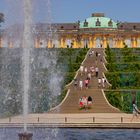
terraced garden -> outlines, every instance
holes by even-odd
[[[125,44],[124,48],[120,49],[115,48],[111,49],[108,46],[105,51],[106,55],[106,59],[107,61],[106,66],[108,70],[105,74],[109,82],[112,86],[107,90],[106,91],[106,95],[110,103],[124,112],[131,112],[132,110],[132,101],[134,101],[135,99],[137,106],[138,104],[138,108],[140,108],[140,48],[128,48]]]

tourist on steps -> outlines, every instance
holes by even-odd
[[[102,87],[101,86],[101,78],[99,76],[98,81],[98,88]]]
[[[96,76],[97,77],[98,77],[99,69],[98,67],[95,68]]]
[[[81,77],[83,75],[84,67],[82,64],[80,67],[80,71]]]
[[[88,104],[87,100],[87,97],[85,96],[83,96],[83,107],[86,111],[87,107],[87,102]]]
[[[76,90],[78,83],[77,79],[74,79],[74,87]]]
[[[95,66],[91,66],[90,69],[91,75],[93,78],[94,75],[94,70],[95,72],[94,67]]]
[[[83,88],[83,81],[81,79],[79,82],[79,87],[81,91]]]
[[[86,66],[85,66],[84,70],[85,76],[87,74],[88,70]]]
[[[89,72],[87,76],[87,79],[90,80],[91,80],[91,73]]]
[[[96,57],[98,57],[98,52],[96,52]]]
[[[104,77],[102,77],[102,87],[105,88],[105,83],[106,81]]]
[[[87,77],[84,82],[86,89],[88,88],[89,80]]]
[[[91,108],[92,104],[92,99],[90,95],[87,100],[88,100],[88,108]]]
[[[79,100],[79,106],[81,110],[83,107],[83,101],[82,96]]]

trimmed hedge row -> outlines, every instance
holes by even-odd
[[[106,57],[108,64],[107,62],[106,66],[108,70],[105,74],[109,82],[111,83],[112,87],[109,88],[113,89],[117,91],[111,91],[111,90],[106,92],[106,96],[109,102],[114,106],[120,109],[121,111],[126,112],[132,112],[132,101],[135,100],[139,108],[140,106],[140,100],[139,102],[140,96],[140,92],[135,93],[135,98],[134,95],[130,92],[119,92],[116,90],[124,89],[131,90],[131,89],[135,90],[140,89],[140,75],[139,71],[140,67],[140,60],[139,56],[140,52],[140,49],[128,48],[126,45],[124,48],[120,49],[112,49],[108,46],[106,50],[105,51],[107,56]]]

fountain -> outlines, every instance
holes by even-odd
[[[33,38],[32,40],[31,26],[33,25],[32,23],[31,6],[31,0],[25,0],[23,1],[24,17],[24,24],[23,41],[22,45],[23,51],[22,56],[22,60],[23,76],[22,74],[23,80],[22,78],[23,84],[23,108],[24,132],[18,134],[19,138],[19,140],[31,140],[33,135],[33,134],[28,132],[27,128],[28,116],[28,104],[30,87],[30,67],[31,53],[33,44],[32,42]],[[47,5],[47,24],[48,22],[47,30],[47,34],[48,40],[51,40],[52,42],[52,35],[51,18],[50,1],[51,0],[48,0],[46,1]],[[55,72],[54,73],[52,77],[51,76],[52,81],[51,79],[52,82],[54,78],[56,82],[56,77],[58,80],[58,78]],[[53,60],[50,61],[48,58],[47,64],[47,68],[49,68],[48,64],[51,63],[51,65],[56,62],[54,62],[52,63]],[[51,84],[50,87],[52,92],[55,93],[57,92],[55,90],[54,92],[54,88],[52,85],[51,81],[50,84]],[[56,83],[55,81],[53,85],[57,85],[57,82]],[[53,70],[50,71],[53,72]]]
[[[26,133],[20,133],[18,134],[19,138],[19,140],[32,140],[33,133],[32,135],[32,133],[28,133],[24,132]]]
[[[53,106],[52,99],[55,103],[54,97],[56,99],[61,90],[61,82],[63,81],[63,77],[62,73],[57,64],[57,59],[58,53],[53,49],[33,49],[33,44],[32,40],[35,39],[32,36],[34,24],[32,24],[32,13],[31,11],[33,4],[37,4],[31,0],[25,0],[21,2],[17,0],[19,3],[16,4],[17,8],[22,6],[24,10],[24,17],[18,21],[12,20],[14,21],[13,25],[7,26],[6,31],[4,35],[3,45],[4,49],[2,49],[1,54],[2,67],[0,75],[1,77],[1,89],[4,89],[3,94],[3,99],[5,103],[3,104],[4,108],[1,112],[5,115],[18,115],[22,113],[22,105],[23,107],[23,115],[24,131],[17,131],[17,136],[21,140],[30,140],[34,134],[28,132],[33,129],[28,130],[28,113],[30,112],[47,111],[48,108]],[[45,0],[45,8],[47,5],[47,11],[45,11],[46,15],[46,20],[47,22],[45,31],[46,37],[45,35],[44,41],[49,40],[51,45],[50,47],[58,45],[57,38],[56,30],[52,29],[51,13],[50,4],[51,4],[50,0]],[[43,70],[47,70],[47,76],[40,75]],[[47,100],[39,109],[40,105],[41,99]],[[28,99],[29,101],[31,96],[32,101],[28,103]],[[22,25],[24,19],[24,33],[23,30],[23,23]],[[16,9],[14,6],[10,9]],[[11,17],[14,17],[10,11]],[[11,48],[8,47],[10,43]],[[31,79],[34,82],[30,82]],[[23,105],[21,102],[23,99]],[[12,109],[16,107],[16,110]],[[53,129],[52,131],[53,135],[54,133]],[[51,137],[48,134],[47,137]],[[22,9],[21,14],[22,16]],[[35,138],[35,132],[34,135]],[[23,48],[18,48],[21,47]]]
[[[23,40],[22,47],[23,49],[22,60],[23,76],[22,74],[23,80],[22,78],[23,82],[23,110],[24,126],[24,132],[19,134],[19,140],[31,140],[32,136],[32,134],[27,132],[28,113],[28,98],[30,87],[30,83],[29,79],[30,75],[30,55],[32,44],[31,26],[32,25],[31,10],[31,1],[29,0],[25,0],[23,1],[24,17],[24,25]]]

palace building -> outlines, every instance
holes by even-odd
[[[33,34],[34,44],[36,48],[40,48],[45,47],[50,48],[54,47],[59,48],[82,48],[86,47],[91,48],[101,48],[99,47],[105,48],[108,43],[111,48],[122,48],[125,44],[129,47],[140,47],[140,23],[119,22],[114,22],[111,18],[105,17],[104,13],[94,13],[89,17],[82,21],[78,21],[77,23],[54,23],[50,25],[49,24],[39,23],[34,26],[32,30]],[[8,43],[11,47],[13,43],[14,44],[10,38]],[[19,36],[18,33],[14,36]],[[1,47],[2,45],[2,38],[1,40]],[[6,34],[2,37],[7,36]]]

